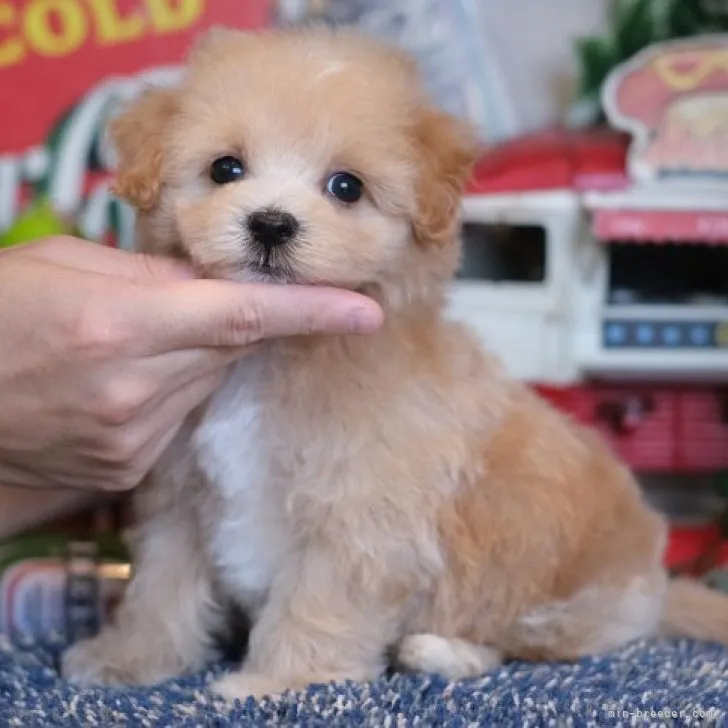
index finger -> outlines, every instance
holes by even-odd
[[[142,335],[148,342],[152,353],[198,347],[242,347],[262,339],[313,334],[364,334],[373,332],[382,324],[383,314],[378,304],[368,297],[349,291],[326,287],[287,285],[234,283],[226,281],[193,280],[153,287],[144,287],[144,293],[134,300],[135,311],[127,312],[141,322]]]
[[[194,277],[191,268],[183,262],[164,256],[154,256],[143,253],[120,250],[99,243],[68,236],[58,236],[53,238],[31,242],[16,250],[21,253],[76,270],[141,281],[159,281],[179,279],[189,279]]]

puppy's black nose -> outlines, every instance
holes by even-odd
[[[258,211],[251,214],[248,219],[248,228],[253,239],[258,243],[268,248],[284,244],[294,238],[299,228],[298,222],[294,216],[289,213],[272,209]]]

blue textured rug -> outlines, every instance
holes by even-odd
[[[216,666],[203,674],[172,681],[156,688],[131,690],[105,689],[76,689],[60,679],[54,665],[62,643],[51,640],[44,644],[12,644],[0,635],[0,726],[44,727],[59,726],[213,726],[220,728],[228,726],[360,726],[402,728],[410,726],[499,726],[728,725],[728,648],[683,641],[638,642],[616,654],[569,665],[533,665],[513,664],[480,679],[451,684],[434,677],[396,675],[371,684],[350,684],[313,688],[304,694],[291,694],[257,703],[251,699],[229,711],[204,688],[208,680],[222,669]]]

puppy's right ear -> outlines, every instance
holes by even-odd
[[[149,211],[157,204],[162,185],[162,168],[165,151],[165,140],[170,123],[179,111],[179,92],[172,88],[156,88],[147,90],[134,100],[130,106],[111,122],[109,129],[110,138],[118,154],[118,166],[112,192],[139,210]]]

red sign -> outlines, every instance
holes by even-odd
[[[181,60],[195,35],[201,30],[217,23],[242,27],[259,27],[267,21],[269,0],[0,0],[0,116],[0,153],[19,152],[42,141],[60,114],[72,106],[92,86],[112,74],[127,75],[146,67],[177,63]]]
[[[633,142],[630,154],[630,171],[635,180],[650,181],[667,176],[708,177],[714,179],[728,176],[728,35],[713,35],[654,45],[614,71],[605,85],[603,96],[605,110],[612,125],[633,135]]]
[[[662,242],[728,243],[728,212],[700,211],[610,210],[596,210],[594,221],[594,232],[596,237],[604,241],[625,241],[630,240]]]

